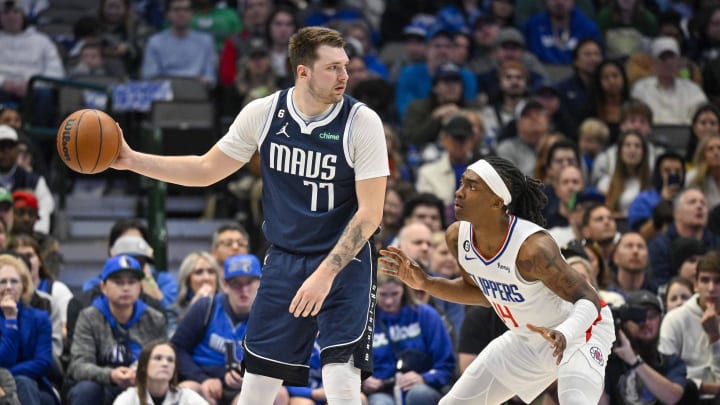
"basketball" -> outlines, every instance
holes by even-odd
[[[117,157],[121,146],[121,133],[114,119],[104,112],[93,109],[84,109],[73,112],[64,120],[58,130],[56,146],[61,159],[70,169],[83,174],[92,174],[101,172],[110,167]]]

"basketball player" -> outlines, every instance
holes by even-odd
[[[266,237],[272,244],[267,253],[257,296],[248,320],[244,349],[244,377],[239,401],[241,405],[270,405],[281,384],[305,386],[308,381],[308,363],[316,336],[321,347],[322,375],[329,404],[360,404],[361,375],[372,374],[371,350],[374,307],[375,270],[368,240],[380,224],[389,169],[382,123],[378,115],[365,105],[344,94],[348,78],[344,39],[334,30],[317,27],[300,29],[289,41],[289,57],[295,76],[295,86],[250,103],[241,111],[225,136],[203,156],[166,157],[144,154],[131,150],[125,142],[114,168],[131,170],[154,179],[190,186],[204,186],[217,182],[241,168],[258,149],[262,163],[264,222],[263,229]],[[232,372],[231,377],[236,381],[243,378]]]
[[[544,221],[540,211],[546,201],[538,181],[527,177],[506,159],[488,156],[470,165],[463,175],[460,186],[456,193],[455,212],[459,221],[450,226],[446,233],[447,243],[464,271],[462,277],[452,280],[430,276],[396,247],[381,251],[380,271],[396,276],[413,288],[423,290],[441,299],[465,304],[491,306],[508,327],[508,331],[491,342],[468,367],[440,404],[499,404],[517,395],[528,404],[557,378],[560,404],[597,404],[602,392],[606,360],[615,339],[611,312],[599,298],[595,290],[565,262],[555,242],[541,226]]]

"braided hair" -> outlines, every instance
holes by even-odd
[[[489,156],[484,158],[498,173],[508,188],[512,197],[512,201],[507,208],[508,212],[514,215],[521,217],[544,227],[546,223],[545,219],[542,214],[542,209],[547,203],[547,197],[543,191],[543,186],[541,182],[524,174],[511,162],[503,158],[495,156]]]

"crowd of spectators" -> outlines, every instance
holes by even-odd
[[[232,119],[245,104],[293,83],[287,60],[287,42],[299,27],[322,24],[340,30],[347,40],[348,93],[374,108],[384,121],[391,173],[377,246],[397,245],[432,274],[454,279],[461,274],[441,234],[454,220],[454,193],[468,164],[489,154],[504,157],[544,184],[546,226],[573,267],[581,272],[615,310],[618,339],[608,363],[604,403],[720,403],[720,331],[717,312],[720,278],[720,110],[715,103],[720,99],[720,3],[712,0],[487,0],[420,2],[365,0],[274,1],[270,0],[105,0],[73,18],[71,36],[57,36],[48,29],[61,2],[10,0],[0,2],[0,250],[0,400],[37,404],[76,403],[190,403],[230,404],[242,386],[243,329],[258,286],[265,247],[261,233],[262,212],[250,203],[245,227],[233,221],[208,236],[208,249],[190,253],[177,269],[156,269],[147,227],[139,219],[121,218],[108,231],[107,262],[74,293],[63,281],[62,258],[53,227],[52,165],[46,165],[53,148],[25,135],[23,122],[52,127],[59,123],[57,90],[45,85],[27,86],[32,75],[60,78],[111,77],[121,83],[179,77],[197,80],[209,93],[221,118]],[[372,405],[392,403],[402,395],[406,404],[433,403],[491,339],[507,328],[488,308],[469,308],[427,296],[380,276],[374,345],[375,373],[363,383],[363,401]],[[278,392],[276,404],[324,404],[318,352],[314,355],[307,387],[287,387]],[[229,187],[233,194],[252,200],[262,186],[252,164]],[[550,404],[557,399],[551,387],[540,399]],[[32,93],[32,108],[20,114]]]

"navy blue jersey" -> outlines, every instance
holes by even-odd
[[[260,149],[263,184],[263,194],[262,199],[265,219],[263,230],[268,241],[281,248],[300,253],[317,253],[330,251],[340,237],[342,231],[356,211],[358,206],[355,188],[355,172],[348,158],[348,151],[350,128],[358,110],[363,104],[346,95],[324,115],[310,122],[305,122],[300,114],[292,104],[290,88],[276,93],[273,102],[272,115],[268,116],[267,130],[261,138]]]

